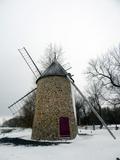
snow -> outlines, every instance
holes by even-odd
[[[88,128],[87,130],[83,128],[79,128],[79,133],[82,135],[78,135],[74,140],[72,140],[70,144],[60,144],[56,146],[55,145],[51,146],[39,146],[35,147],[31,146],[20,146],[6,145],[0,144],[0,159],[3,160],[24,160],[28,159],[31,160],[35,159],[44,160],[62,160],[66,159],[73,160],[79,160],[77,159],[84,160],[116,160],[117,156],[118,157],[120,158],[120,129],[116,130],[112,127],[111,126],[112,131],[118,139],[114,140],[105,129],[97,129],[93,132],[92,128]],[[5,137],[19,137],[25,139],[30,139],[31,135],[31,129],[27,129],[16,128],[11,132],[2,134],[1,132],[0,137],[0,138]],[[9,128],[5,128],[3,129],[7,129]],[[2,129],[1,127],[0,130]]]
[[[31,129],[26,129],[18,128],[4,127],[0,127],[0,138],[7,137],[14,138],[14,137],[18,138],[29,139],[31,138]],[[13,130],[11,132],[5,133],[3,132],[2,134],[2,130]]]

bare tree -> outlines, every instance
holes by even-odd
[[[40,63],[42,68],[45,69],[56,60],[57,60],[62,66],[64,62],[63,51],[61,47],[57,47],[56,45],[50,44],[48,44],[50,45],[46,48],[44,56],[41,58]]]
[[[101,85],[97,83],[94,83],[90,85],[89,89],[87,89],[87,92],[89,101],[95,109],[97,109],[101,117],[102,115],[102,114],[101,110],[102,106],[104,103],[103,95],[101,94],[103,94],[103,90],[101,89],[103,89]]]
[[[105,55],[101,58],[99,58],[96,60],[91,60],[89,64],[89,67],[87,71],[87,74],[90,79],[96,82],[102,86],[102,88],[103,86],[105,91],[106,89],[106,97],[103,98],[110,103],[119,104],[120,104],[120,71],[120,46],[119,44],[118,48],[115,48],[111,50]]]
[[[86,115],[88,114],[90,110],[88,106],[87,108],[87,105],[84,99],[81,97],[76,96],[75,102],[76,106],[77,120],[78,125],[82,124],[81,123],[81,119],[88,116]],[[86,123],[87,123],[87,122],[86,121]]]
[[[27,98],[25,101],[25,103],[23,107],[22,106],[19,118],[19,122],[20,121],[22,120],[24,124],[25,127],[32,127],[33,120],[34,116],[35,106],[35,99],[36,95],[34,91],[34,93],[28,97]]]

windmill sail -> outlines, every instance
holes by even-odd
[[[13,115],[18,114],[19,114],[22,109],[24,105],[26,100],[27,100],[28,96],[33,95],[31,94],[35,93],[36,89],[37,88],[33,89],[33,90],[29,92],[18,100],[9,106],[8,107],[8,108],[11,112]]]
[[[23,49],[18,49],[18,50],[22,57],[25,61],[29,68],[32,72],[34,75],[36,79],[42,75],[40,71],[35,63],[30,55],[25,47],[21,48]]]
[[[37,79],[42,75],[40,71],[30,55],[25,47],[24,47],[20,49],[18,49],[18,50],[22,57],[25,61],[29,68],[32,72],[36,79]],[[22,97],[18,100],[8,107],[12,114],[14,115],[20,112],[23,106],[24,106],[25,98],[26,100],[28,96],[33,93],[36,89],[36,88],[34,89],[28,93],[26,95]]]

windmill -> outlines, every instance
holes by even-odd
[[[74,82],[71,76],[58,62],[55,57],[53,63],[42,73],[41,73],[26,49],[24,46],[21,50],[20,48],[19,51],[25,61],[37,80],[36,82],[38,87],[34,89],[8,107],[10,110],[14,110],[15,106],[19,104],[25,98],[33,92],[36,92],[36,101],[35,114],[33,124],[32,135],[32,139],[43,140],[51,140],[70,139],[74,139],[77,134],[77,126],[75,116],[75,110],[73,106],[72,98],[71,93],[72,95],[71,87],[73,87],[76,89],[80,96],[82,96],[90,108],[96,116],[105,127],[113,138],[115,139],[115,137],[108,127],[107,126],[104,121],[89,102]],[[18,112],[19,110],[15,111]]]

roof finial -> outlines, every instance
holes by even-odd
[[[56,56],[56,52],[54,52],[54,63],[57,59]]]

